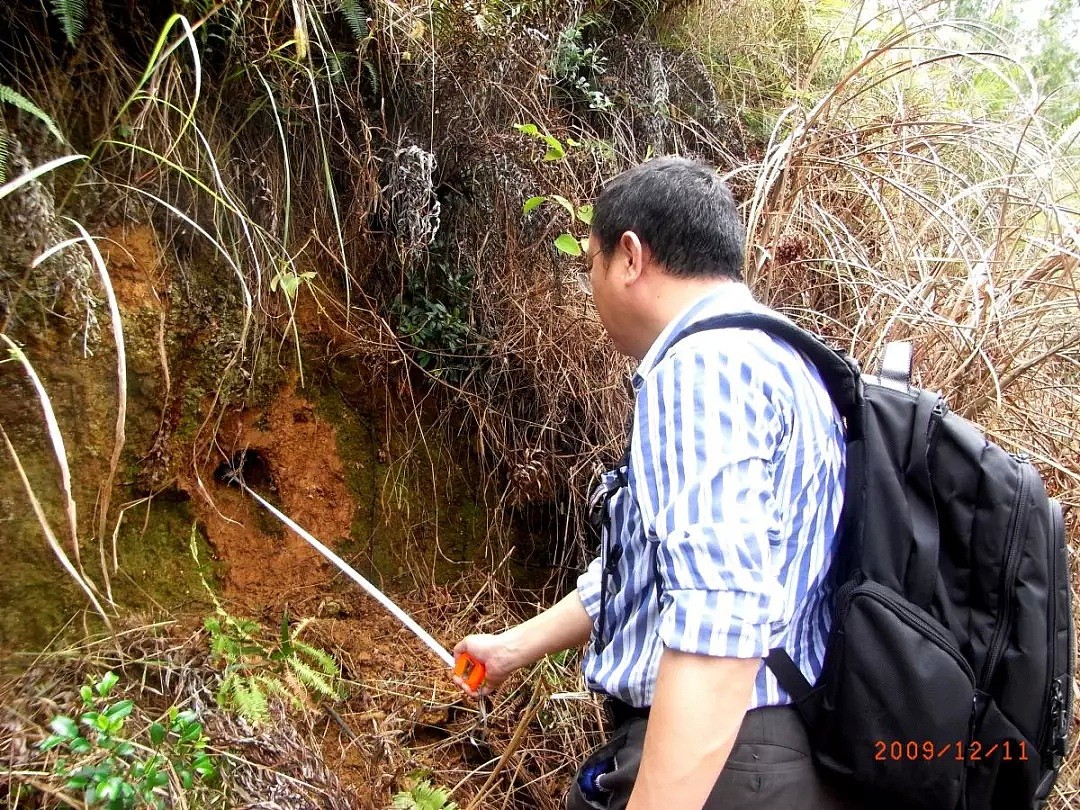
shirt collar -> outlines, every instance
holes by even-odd
[[[638,389],[646,376],[663,356],[674,337],[688,326],[707,317],[718,315],[751,311],[760,308],[746,284],[738,282],[723,283],[704,293],[679,312],[665,327],[654,341],[638,366],[632,380],[634,391]]]

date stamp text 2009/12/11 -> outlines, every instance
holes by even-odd
[[[965,742],[957,740],[941,743],[930,740],[894,740],[890,741],[878,740],[874,742],[874,761],[927,761],[949,757],[962,761],[978,761],[995,757],[1003,761],[1026,761],[1029,756],[1026,741],[1005,740],[997,743],[984,743],[980,741]]]

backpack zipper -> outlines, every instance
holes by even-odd
[[[1026,529],[1027,523],[1029,477],[1035,473],[1029,464],[1024,463],[1020,468],[1016,499],[1014,505],[1008,533],[1006,537],[1006,557],[1000,598],[1004,599],[993,634],[987,657],[978,685],[980,691],[987,691],[989,680],[992,676],[1004,651],[1005,637],[1011,618],[1013,602],[1011,592],[1020,562],[1022,548],[1021,539],[1021,528]]]
[[[1075,633],[1073,605],[1073,594],[1069,569],[1066,561],[1065,577],[1066,581],[1066,619],[1068,623],[1066,629],[1066,646],[1067,652],[1066,671],[1063,675],[1063,687],[1066,691],[1067,704],[1063,713],[1061,735],[1063,758],[1068,748],[1068,734],[1074,718],[1076,664]],[[1061,537],[1063,545],[1065,542],[1065,534],[1064,518],[1059,504],[1054,502],[1052,512],[1055,529],[1055,537]]]
[[[1067,652],[1070,671],[1061,675],[1057,673],[1058,658],[1057,653],[1057,600],[1056,595],[1058,572],[1058,538],[1062,536],[1064,530],[1060,511],[1051,500],[1050,506],[1051,538],[1049,560],[1049,577],[1051,596],[1049,603],[1049,626],[1050,644],[1049,677],[1042,704],[1044,708],[1042,726],[1037,739],[1039,752],[1051,758],[1064,757],[1068,730],[1071,723],[1070,713],[1065,704],[1066,679],[1071,682],[1074,657],[1072,646],[1072,632],[1067,637]]]
[[[955,647],[952,641],[936,627],[921,616],[898,594],[886,587],[872,581],[867,581],[855,589],[868,596],[884,606],[907,618],[911,624],[933,640],[957,662],[971,681],[974,688],[975,682],[974,674],[969,663]],[[845,606],[845,613],[850,604],[850,599]]]

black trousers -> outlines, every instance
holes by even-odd
[[[727,762],[702,810],[852,810],[863,806],[823,782],[813,765],[805,727],[793,707],[784,706],[756,708],[747,713]],[[566,810],[624,810],[633,788],[642,754],[647,718],[617,703],[610,707],[614,729],[609,741],[590,755],[580,768],[566,798]],[[583,770],[613,760],[614,767],[599,779],[607,793],[600,799],[586,799],[578,783]],[[698,810],[694,808],[671,808],[675,810]]]

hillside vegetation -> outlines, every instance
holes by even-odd
[[[1080,506],[1080,237],[1078,231],[1077,19],[1062,0],[1033,25],[1023,5],[966,0],[917,7],[798,0],[18,0],[0,7],[0,437],[9,474],[0,479],[0,646],[13,674],[0,695],[0,794],[11,808],[120,796],[127,805],[556,808],[572,762],[598,738],[599,707],[581,696],[576,653],[547,659],[483,707],[463,701],[434,659],[300,543],[214,476],[247,452],[253,482],[352,563],[382,583],[448,646],[466,631],[498,629],[551,603],[593,553],[581,509],[600,466],[620,457],[629,410],[628,366],[608,342],[576,280],[593,197],[620,170],[659,154],[687,154],[712,163],[730,181],[748,225],[747,283],[763,301],[816,329],[874,370],[887,340],[914,340],[917,382],[946,393],[951,405],[996,441],[1035,460],[1066,510],[1071,540]],[[1056,789],[1055,808],[1076,803],[1080,774],[1071,762]],[[96,723],[93,740],[53,717]]]

